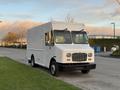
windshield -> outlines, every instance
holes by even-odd
[[[87,44],[88,42],[88,38],[86,32],[74,31],[70,32],[72,33],[72,39],[74,44]]]
[[[54,30],[54,38],[55,36],[54,40],[56,44],[73,44],[71,43],[78,44],[87,44],[88,42],[88,38],[86,32],[82,31],[72,31],[72,32],[64,30]]]
[[[55,39],[55,43],[58,44],[72,44],[72,41],[70,31],[61,30],[63,31],[59,30],[61,31],[57,30],[55,30],[54,33]]]

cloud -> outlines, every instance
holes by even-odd
[[[115,1],[117,0],[102,0],[98,1],[92,0],[0,0],[0,4],[2,5],[3,3],[4,5],[11,4],[15,4],[13,5],[9,5],[12,7],[13,6],[14,8],[14,5],[17,7],[18,11],[15,11],[15,13],[13,8],[10,8],[11,13],[10,11],[9,13],[3,12],[5,18],[10,18],[10,20],[15,19],[15,20],[26,19],[43,20],[43,18],[47,18],[54,17],[53,19],[57,19],[62,20],[60,19],[64,20],[67,14],[69,14],[74,18],[75,16],[75,20],[83,22],[85,21],[90,22],[101,22],[107,20],[120,20],[120,10],[117,2]],[[23,11],[22,11],[20,7],[22,7]],[[94,3],[98,2],[97,3],[97,4]],[[30,8],[25,8],[28,7]],[[12,11],[13,9],[13,13]],[[99,2],[101,3],[98,3]]]
[[[104,5],[112,5],[117,1],[115,0],[104,0],[105,4],[104,2]]]
[[[105,7],[112,9],[110,10],[112,11],[108,14],[111,15],[111,17],[116,17],[120,16],[120,0],[105,0],[104,8]]]
[[[32,1],[30,0],[0,0],[0,4],[9,4],[20,3]]]
[[[25,3],[34,2],[39,3],[37,4],[43,3],[46,4],[44,3],[48,4],[57,5],[70,4],[79,4],[77,3],[83,0],[68,0],[70,1],[66,0],[0,0],[0,4],[12,4],[16,3],[14,4],[19,3]]]
[[[114,17],[120,16],[120,8],[116,8],[116,10],[115,10],[110,14]]]
[[[120,4],[120,0],[105,0],[105,4],[107,5]]]
[[[113,31],[112,27],[99,27],[91,26],[87,26],[86,29],[89,35],[113,35]],[[120,29],[116,29],[116,35],[120,36]]]
[[[93,18],[94,21],[96,17],[97,20],[120,20],[120,8],[116,2],[116,0],[104,0],[103,4],[97,6],[89,7],[83,7],[85,8],[84,12],[89,15],[91,16],[88,16],[88,17],[92,16],[90,17]]]
[[[0,39],[1,39],[9,32],[21,32],[22,31],[26,33],[26,31],[30,28],[35,27],[33,26],[37,26],[43,23],[39,22],[29,21],[21,21],[11,22],[7,22],[3,21],[5,22],[0,23]],[[113,35],[113,32],[112,25],[108,27],[103,27],[105,26],[101,27],[103,26],[99,27],[96,27],[93,23],[93,25],[87,25],[86,27],[87,33],[88,31],[90,35]],[[120,37],[120,28],[116,28],[116,35],[119,35]]]
[[[35,17],[33,14],[29,13],[17,13],[15,14],[10,14],[9,16],[16,18],[23,19],[30,19]]]
[[[7,22],[3,21],[5,22],[0,23],[0,39],[1,39],[9,32],[21,32],[22,31],[26,33],[27,30],[35,26],[42,24],[41,22],[27,21],[19,21],[11,22]]]
[[[116,1],[120,6],[120,0],[116,0]]]

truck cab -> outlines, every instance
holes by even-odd
[[[59,71],[62,70],[81,70],[81,72],[85,74],[90,72],[91,69],[95,69],[96,67],[96,65],[94,59],[94,50],[89,46],[87,33],[86,32],[84,29],[77,29],[75,28],[80,26],[78,24],[73,26],[71,25],[69,25],[73,28],[67,27],[66,28],[62,22],[62,26],[61,23],[53,23],[52,26],[52,30],[50,26],[47,24],[39,27],[43,27],[40,29],[47,28],[45,29],[40,31],[38,28],[36,30],[32,29],[32,33],[30,30],[31,33],[28,33],[28,41],[27,52],[27,56],[30,61],[31,65],[33,66],[36,64],[42,65],[43,66],[49,68],[51,74],[54,75],[58,75]],[[31,40],[30,34],[34,35],[33,34],[33,33],[35,34],[33,38],[37,37],[36,40],[35,38],[33,42],[33,40]],[[35,40],[38,41],[35,43]],[[38,38],[37,36],[38,35],[39,35]],[[36,45],[31,45],[34,44]],[[54,26],[55,24],[55,28]],[[46,30],[47,29],[49,30]],[[40,46],[37,46],[38,45]]]

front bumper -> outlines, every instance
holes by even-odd
[[[59,69],[70,70],[88,70],[95,69],[96,68],[96,64],[94,63],[69,63],[65,64],[61,63],[58,63]]]

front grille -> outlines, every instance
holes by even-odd
[[[85,53],[73,53],[72,56],[72,61],[86,61],[87,59],[87,54]]]

